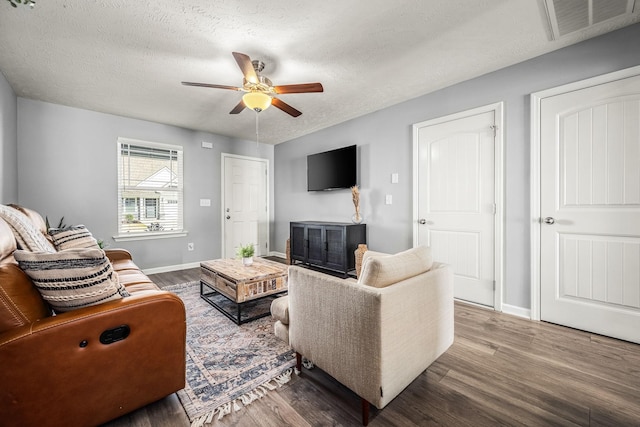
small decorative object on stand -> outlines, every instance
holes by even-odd
[[[355,209],[355,213],[352,217],[352,222],[356,224],[358,224],[362,223],[363,219],[361,214],[360,213],[360,195],[359,190],[357,185],[352,187],[351,186],[352,198]]]
[[[242,245],[242,243],[238,248],[237,252],[237,256],[242,259],[243,265],[248,266],[253,263],[253,258],[255,249],[253,244]]]

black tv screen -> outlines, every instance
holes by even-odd
[[[349,188],[357,184],[356,157],[356,145],[354,145],[334,150],[310,155],[307,158],[307,173],[308,191],[318,191]]]

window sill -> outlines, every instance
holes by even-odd
[[[187,229],[182,231],[160,232],[131,233],[121,235],[113,236],[114,241],[119,242],[125,241],[146,240],[162,239],[171,238],[184,237],[188,235]]]

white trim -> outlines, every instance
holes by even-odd
[[[531,286],[530,301],[531,319],[540,321],[540,213],[540,137],[539,133],[540,119],[540,105],[541,97],[536,94],[531,94],[531,118],[530,169],[530,218],[529,222],[531,226],[530,234],[531,256],[530,264],[531,272]]]
[[[530,176],[531,182],[530,208],[531,240],[531,320],[540,320],[541,316],[540,297],[541,284],[540,280],[540,229],[541,225],[540,218],[540,200],[541,196],[540,177],[540,168],[541,164],[540,153],[540,116],[541,101],[546,98],[563,94],[635,76],[640,74],[640,65],[629,68],[560,86],[537,92],[531,94],[530,106],[531,110],[531,140],[530,144],[531,148]]]
[[[182,231],[170,232],[156,232],[136,233],[120,235],[112,236],[113,240],[117,242],[126,241],[146,240],[161,239],[171,238],[184,237],[188,235],[187,229]]]
[[[502,304],[502,311],[503,313],[531,320],[531,310],[527,308],[512,305],[508,304]]]
[[[124,143],[132,145],[137,145],[156,148],[165,150],[184,151],[183,147],[178,145],[172,144],[162,143],[153,141],[141,140],[124,137],[118,137],[117,142],[119,144]]]
[[[266,210],[267,214],[266,229],[266,233],[267,253],[269,253],[270,245],[270,224],[272,221],[270,207],[270,166],[269,159],[246,156],[226,153],[221,153],[221,199],[220,203],[221,215],[221,254],[225,254],[225,202],[225,162],[227,158],[232,158],[260,162],[265,164],[266,170],[265,184],[266,198]]]
[[[279,257],[285,259],[286,259],[286,254],[284,253],[274,251],[270,251],[272,252],[269,252],[269,256]]]
[[[193,263],[182,264],[169,266],[157,267],[155,268],[143,269],[142,272],[147,275],[162,273],[170,272],[188,269],[196,268],[200,267],[200,262],[191,262]]]
[[[494,294],[494,310],[501,311],[503,306],[505,267],[504,256],[504,230],[505,226],[504,209],[505,186],[504,179],[505,174],[504,149],[505,132],[504,125],[504,102],[499,102],[488,105],[417,123],[413,125],[413,246],[417,245],[419,228],[419,207],[417,202],[420,192],[418,176],[419,160],[418,133],[420,128],[439,124],[492,111],[494,112],[494,118],[497,129],[494,144],[494,171],[496,212],[494,223],[494,279],[496,283]]]

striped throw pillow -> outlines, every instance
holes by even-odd
[[[64,312],[130,296],[119,280],[104,252],[100,249],[83,249],[69,249],[53,253],[41,253],[18,250],[13,253],[20,267],[31,279],[43,298],[55,312]]]
[[[96,240],[88,229],[83,225],[79,225],[75,226],[71,226],[64,228],[50,228],[49,233],[57,250],[63,250],[75,248],[89,248],[100,249],[100,248]]]
[[[54,253],[55,249],[52,244],[48,241],[46,237],[33,223],[26,215],[17,209],[4,205],[0,205],[0,218],[4,219],[10,226],[13,232],[19,247],[24,250],[35,252],[43,252]]]

